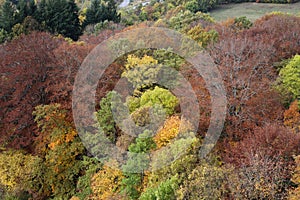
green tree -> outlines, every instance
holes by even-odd
[[[201,12],[198,12],[194,13],[188,10],[185,11],[181,10],[181,11],[177,13],[168,19],[164,19],[166,20],[166,24],[171,28],[172,28],[181,32],[186,32],[186,29],[189,29],[192,23],[196,25],[200,22],[198,21],[204,21],[207,23],[214,23],[214,19],[209,15]]]
[[[90,195],[93,193],[92,186],[92,178],[98,171],[102,169],[102,165],[96,158],[92,158],[85,156],[83,156],[83,158],[82,163],[81,161],[82,167],[83,175],[78,178],[78,180],[76,188],[76,193],[77,194],[73,195],[81,199],[85,199]]]
[[[148,106],[153,107],[156,105],[161,105],[165,112],[168,116],[172,115],[175,111],[175,107],[179,104],[179,101],[176,96],[174,96],[171,92],[167,90],[156,86],[153,90],[148,90],[142,94],[141,98],[140,99],[140,106]]]
[[[113,103],[112,105],[113,96],[118,95],[115,91],[110,91],[106,96],[101,99],[100,104],[100,109],[97,111],[96,116],[98,123],[100,129],[100,126],[106,137],[107,137],[113,142],[115,142],[117,137],[117,132],[116,125],[112,111],[112,109]]]
[[[152,172],[148,178],[149,180],[148,187],[155,187],[163,181],[165,181],[170,178],[174,176],[178,178],[179,185],[197,165],[198,159],[198,152],[200,144],[200,140],[195,137],[193,133],[187,133],[182,136],[174,141],[164,148],[154,153],[150,165]]]
[[[153,115],[153,119],[151,120],[161,120],[165,115],[169,116],[173,114],[175,111],[176,106],[178,106],[179,101],[176,96],[175,96],[169,91],[165,89],[156,86],[153,90],[148,90],[143,93],[142,93],[141,97],[135,97],[131,96],[126,99],[126,103],[132,115],[133,120],[138,124],[144,125],[150,122],[150,117],[149,112],[151,111]]]
[[[176,199],[176,191],[186,178],[197,165],[198,163],[198,149],[200,144],[198,139],[194,137],[193,138],[193,134],[184,134],[181,138],[174,141],[167,146],[159,150],[154,152],[150,165],[152,172],[148,175],[148,179],[147,188],[141,195],[141,199]]]
[[[130,145],[128,149],[129,150],[129,154],[127,162],[122,167],[125,177],[122,181],[122,192],[126,194],[130,199],[138,199],[139,196],[142,188],[143,179],[144,173],[147,169],[149,167],[150,159],[148,153],[150,150],[155,148],[156,146],[151,136],[151,132],[149,130],[145,130],[142,134],[139,135],[135,142]],[[138,171],[135,173],[133,172]]]
[[[292,94],[293,99],[292,100],[300,98],[300,55],[295,55],[289,62],[286,66],[281,69],[279,73],[279,87],[284,90],[282,91],[286,91],[291,94]]]
[[[6,0],[2,7],[0,14],[0,28],[5,30],[6,31],[10,33],[12,28],[16,23],[15,14],[15,7],[13,3],[9,0]]]
[[[234,19],[234,23],[233,26],[234,26],[233,28],[240,30],[247,29],[251,28],[253,25],[253,24],[249,19],[248,20],[246,16],[241,16],[243,17],[238,17]]]
[[[16,23],[22,23],[27,16],[34,16],[35,13],[37,9],[36,5],[34,0],[19,0],[16,6],[17,11],[16,14]]]
[[[9,36],[7,31],[1,28],[0,31],[0,44],[5,42],[8,38]]]
[[[7,33],[9,33],[13,32],[11,37],[18,36],[25,31],[24,30],[21,26],[26,17],[30,16],[34,16],[37,8],[35,3],[34,0],[27,0],[11,1],[7,0],[2,6],[1,10],[0,11],[0,29],[4,29]],[[8,34],[5,39],[9,39]]]
[[[82,31],[79,20],[79,9],[74,0],[42,0],[38,7],[38,11],[36,17],[40,24],[44,25],[46,30],[54,34],[61,34],[66,37],[68,37],[74,40],[78,40],[79,37],[82,33]]]
[[[171,67],[177,70],[179,70],[182,65],[185,61],[184,59],[179,56],[179,55],[172,52],[172,49],[156,49],[158,50],[154,50],[153,54],[153,58],[159,61],[158,62],[158,63],[163,65],[164,66]]]
[[[87,9],[86,14],[86,18],[83,23],[83,27],[85,27],[90,24],[97,24],[97,23],[105,21],[105,20],[117,22],[120,22],[120,14],[117,13],[117,8],[116,4],[114,0],[102,0],[104,1],[98,0],[94,0],[91,2],[91,6]]]
[[[176,190],[177,190],[179,186],[178,184],[178,180],[176,176],[171,177],[171,178],[161,182],[157,187],[151,188],[147,188],[141,195],[139,199],[142,200],[153,200],[162,199],[175,200],[176,198]]]
[[[207,47],[209,43],[216,42],[218,38],[218,32],[214,30],[208,30],[210,31],[205,30],[200,24],[196,26],[187,31],[187,35],[191,37],[191,38],[197,42],[198,42],[199,45],[203,47]]]
[[[207,12],[214,8],[217,5],[218,1],[219,0],[198,0],[198,9],[195,11]]]

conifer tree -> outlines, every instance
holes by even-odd
[[[12,2],[8,0],[6,0],[2,7],[0,14],[0,28],[3,29],[8,32],[11,32],[11,30],[13,26],[14,25],[16,20],[15,19],[15,15],[14,17],[15,10],[14,6]]]
[[[100,22],[102,22],[106,20],[110,21],[119,22],[120,20],[120,14],[118,14],[116,8],[117,10],[116,2],[115,4],[114,0],[103,0],[105,1],[98,0],[94,0],[91,2],[91,6],[87,9],[86,18],[86,19],[83,24],[83,27],[85,27],[90,24],[96,24]]]
[[[74,40],[78,40],[79,37],[82,33],[78,16],[79,9],[74,0],[42,0],[39,5],[38,9],[38,13],[36,16],[37,20],[42,24],[44,24],[45,28],[50,32],[54,34],[61,34],[66,37],[68,37]]]
[[[33,16],[36,11],[37,8],[35,3],[34,0],[19,0],[16,6],[17,10],[16,15],[16,23],[22,23],[27,16]]]

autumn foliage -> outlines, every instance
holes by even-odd
[[[33,32],[28,35],[21,35],[17,38],[0,46],[0,198],[13,199],[131,199],[242,199],[297,199],[299,195],[300,115],[298,94],[299,72],[300,32],[300,17],[281,14],[269,14],[252,23],[245,18],[232,19],[224,23],[216,23],[208,14],[187,12],[183,5],[168,11],[157,5],[147,6],[142,13],[151,13],[151,19],[158,19],[157,13],[168,13],[157,22],[147,22],[121,30],[103,30],[97,35],[84,35],[78,42],[41,32]],[[208,51],[223,78],[227,101],[226,120],[219,140],[212,152],[205,158],[200,158],[198,154],[210,123],[210,117],[213,103],[205,82],[194,67],[182,58],[168,50],[144,49],[121,56],[108,66],[98,84],[94,101],[96,111],[95,118],[100,124],[88,128],[98,130],[100,125],[104,132],[104,136],[123,151],[120,155],[124,160],[110,160],[104,154],[102,159],[109,162],[102,164],[84,146],[72,118],[72,92],[76,74],[86,56],[97,44],[118,32],[133,29],[153,26],[170,27],[187,34]],[[199,111],[189,110],[191,115],[200,114],[200,119],[195,124],[185,119],[180,113],[181,109],[192,103],[187,99],[184,103],[169,90],[154,81],[163,64],[181,73],[190,84],[198,100]],[[135,134],[129,135],[122,129],[126,125],[115,122],[112,110],[115,102],[111,101],[113,94],[120,95],[118,109],[128,108],[128,114],[136,129]],[[125,78],[130,86],[136,86],[138,90],[129,95],[127,91],[113,91],[119,78]],[[154,128],[149,125],[151,117],[160,122]],[[199,125],[197,130],[193,130],[195,125]],[[148,82],[142,83],[145,76]]]
[[[171,116],[171,117],[167,119],[163,125],[164,126],[160,128],[154,138],[154,140],[158,148],[159,148],[166,145],[171,142],[172,139],[177,138],[175,137],[179,134],[183,134],[193,130],[192,126],[188,121],[183,119],[181,122],[181,119],[178,117],[180,116]]]
[[[300,131],[300,113],[299,104],[297,100],[290,105],[289,109],[284,112],[284,125],[292,129],[295,133],[299,133]]]

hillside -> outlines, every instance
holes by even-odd
[[[259,18],[268,13],[275,12],[280,12],[298,15],[300,14],[300,2],[295,2],[297,3],[289,4],[283,4],[253,3],[244,3],[236,4],[220,5],[210,12],[211,16],[217,20],[220,21],[225,20],[229,18],[240,17],[245,16],[252,21],[254,21]]]
[[[183,200],[214,199],[230,200],[235,199],[279,199],[300,200],[300,29],[299,2],[291,4],[285,0],[272,0],[284,4],[240,3],[221,4],[217,1],[176,0],[141,2],[131,2],[128,7],[117,7],[121,2],[110,0],[77,1],[71,0],[4,0],[0,10],[0,200],[11,200]]]

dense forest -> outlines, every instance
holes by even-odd
[[[271,12],[254,21],[242,16],[217,21],[208,13],[220,5],[246,2],[291,4],[296,0],[171,0],[131,1],[127,7],[117,7],[122,2],[111,0],[0,0],[0,186],[0,200],[32,200],[53,199],[61,200],[110,199],[123,200],[220,199],[283,199],[300,200],[300,10],[298,15],[279,12]],[[180,44],[188,53],[192,47],[187,41],[193,41],[199,49],[209,55],[222,80],[226,102],[225,118],[216,142],[206,156],[199,156],[199,151],[206,143],[206,138],[211,137],[210,128],[215,111],[213,95],[206,80],[191,62],[171,48],[141,48],[128,52],[122,50],[133,44],[128,42],[134,38],[136,45],[141,45],[139,37],[148,39],[147,30],[171,30],[187,38]],[[75,85],[83,66],[99,46],[112,38],[120,37],[136,30],[142,30],[142,35],[131,35],[129,39],[117,40],[107,45],[118,53],[118,57],[105,68],[95,86],[95,94],[88,105],[77,108],[74,102],[76,91]],[[92,107],[92,125],[82,129],[75,123],[75,119],[85,115],[83,107]],[[182,79],[188,82],[196,101],[183,86]],[[93,85],[89,81],[98,75],[87,73],[87,84]],[[107,144],[114,146],[121,152],[110,151]],[[196,104],[198,109],[184,109]],[[108,53],[101,51],[105,58],[111,57]],[[167,86],[162,84],[167,73]],[[163,41],[163,35],[157,35]]]

